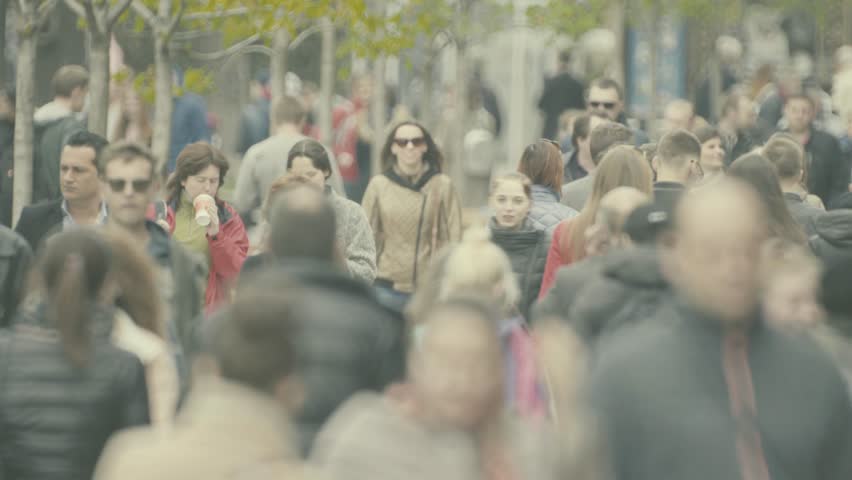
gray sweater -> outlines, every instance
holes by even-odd
[[[374,234],[363,208],[358,204],[339,195],[331,189],[328,194],[336,216],[337,237],[338,243],[343,253],[347,268],[352,276],[362,280],[369,284],[373,282],[376,276],[376,248]]]

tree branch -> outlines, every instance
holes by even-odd
[[[84,7],[81,3],[76,0],[65,0],[65,4],[79,17],[82,18],[86,16],[86,13]]]
[[[36,13],[36,21],[38,26],[44,25],[48,18],[50,14],[54,9],[59,1],[57,0],[46,0],[39,4]]]
[[[166,37],[170,39],[173,34],[174,34],[183,18],[185,12],[186,6],[186,0],[179,0],[178,12],[169,24],[168,29],[166,33]]]
[[[190,58],[201,61],[212,62],[228,58],[240,52],[244,49],[250,46],[261,39],[260,34],[255,34],[225,49],[216,52],[204,53],[192,51],[187,52]]]
[[[143,18],[143,19],[150,27],[155,28],[159,24],[157,16],[140,0],[131,0],[131,8],[139,15]]]
[[[90,32],[95,32],[102,36],[106,36],[107,31],[105,22],[101,15],[99,15],[100,12],[96,12],[92,0],[85,0],[84,7],[87,21],[89,24],[89,28]]]
[[[185,14],[183,17],[184,20],[189,21],[208,20],[221,17],[242,15],[250,12],[247,7],[233,8],[235,9],[224,10],[220,12],[197,12]]]
[[[127,11],[131,4],[133,0],[119,0],[119,2],[110,9],[107,15],[106,19],[108,28],[111,29],[115,24],[120,17]]]
[[[309,37],[314,34],[320,32],[322,28],[320,24],[314,24],[304,30],[297,35],[288,45],[288,49],[292,50],[298,47],[302,43]]]

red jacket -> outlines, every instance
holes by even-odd
[[[231,290],[238,277],[248,253],[249,242],[243,222],[233,207],[223,201],[218,201],[218,207],[220,222],[220,231],[215,238],[208,237],[210,256],[210,261],[208,281],[205,298],[205,308],[208,314],[222,303],[229,301]],[[169,206],[167,221],[170,227],[170,232],[173,233],[175,226],[175,218],[173,206]]]
[[[555,282],[557,272],[563,266],[573,263],[573,258],[563,258],[561,252],[561,240],[563,236],[571,234],[571,218],[559,224],[553,234],[551,245],[548,253],[543,277],[539,295],[539,300],[544,298]]]

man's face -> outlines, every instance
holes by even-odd
[[[86,146],[67,146],[63,149],[60,161],[60,186],[63,197],[70,202],[95,198],[100,195],[100,186],[95,161],[96,154],[93,148]]]
[[[676,233],[672,252],[677,274],[674,283],[695,307],[728,323],[735,323],[746,319],[755,309],[758,303],[758,263],[765,230],[759,212],[755,195],[733,192],[727,187],[728,198],[718,195],[702,195],[701,199],[686,199],[690,208],[679,212],[680,224]]]
[[[103,193],[109,212],[110,220],[123,227],[129,229],[137,227],[145,221],[148,205],[152,202],[155,189],[152,166],[149,162],[142,158],[135,158],[128,161],[118,159],[110,162],[106,165],[103,177]]]
[[[813,108],[808,100],[800,99],[792,99],[786,104],[784,112],[784,116],[789,126],[790,131],[798,133],[803,132],[808,129],[814,117],[814,113]]]
[[[694,113],[691,105],[685,104],[678,104],[666,108],[664,115],[664,122],[666,131],[669,132],[677,130],[689,130],[691,129],[694,117]]]
[[[813,327],[823,321],[824,313],[818,299],[819,275],[815,272],[786,272],[771,279],[765,290],[763,301],[763,306],[767,321],[778,327],[788,329],[799,330]]]
[[[88,87],[77,87],[72,91],[70,99],[71,99],[71,107],[72,111],[77,113],[82,112],[85,107],[86,103],[86,99],[88,92]]]
[[[603,115],[611,121],[616,121],[622,112],[623,108],[622,100],[619,97],[618,91],[613,88],[607,89],[603,89],[593,86],[589,92],[587,103],[587,108],[589,112]]]
[[[743,130],[751,128],[755,126],[758,114],[756,105],[754,101],[747,97],[743,96],[739,103],[737,112],[736,125],[739,130]]]

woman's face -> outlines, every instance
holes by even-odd
[[[210,165],[195,175],[191,175],[181,182],[182,187],[184,188],[190,201],[193,201],[198,195],[205,194],[209,195],[215,198],[218,192],[220,176],[220,169],[214,165]]]
[[[314,166],[312,159],[305,156],[299,156],[294,158],[289,171],[293,174],[303,177],[312,183],[320,187],[325,187],[326,173]]]
[[[716,171],[722,169],[724,166],[725,151],[722,145],[720,138],[713,138],[702,144],[700,163],[701,166],[704,171]]]
[[[824,312],[817,299],[818,277],[815,273],[800,273],[787,272],[772,279],[764,295],[764,310],[770,323],[781,328],[799,330],[811,328],[821,322],[824,317]]]
[[[428,147],[426,143],[424,132],[419,127],[412,125],[405,125],[398,128],[395,133],[391,150],[397,160],[397,165],[404,171],[416,171],[422,168],[423,160],[423,156],[427,151]]]
[[[527,196],[521,182],[512,180],[501,180],[492,193],[490,199],[490,203],[495,215],[495,219],[498,226],[508,229],[515,229],[521,226],[527,217],[531,206],[531,201]]]

